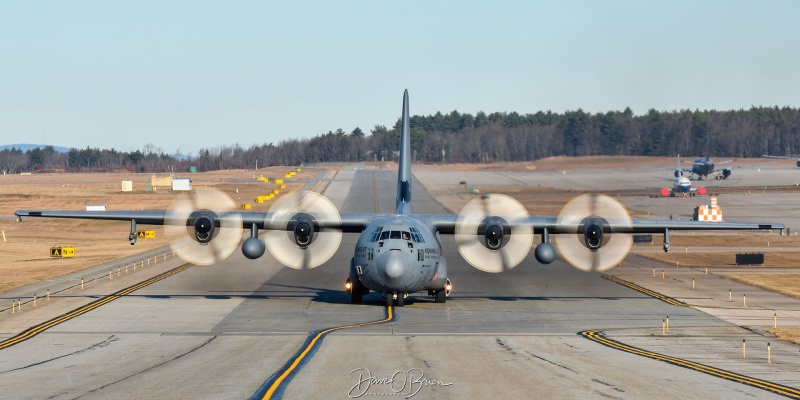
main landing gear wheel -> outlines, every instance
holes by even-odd
[[[446,293],[447,292],[443,289],[438,291],[434,294],[435,299],[435,303],[445,303],[447,298]]]
[[[359,304],[362,303],[362,296],[363,296],[361,291],[353,290],[350,294],[351,299],[351,303],[355,304]]]
[[[405,298],[404,298],[403,294],[398,293],[396,301],[396,306],[399,307],[403,307],[404,305]]]
[[[388,307],[393,306],[394,301],[392,293],[387,293],[385,294],[386,306]]]
[[[362,303],[363,295],[369,292],[366,290],[360,280],[357,279],[353,282],[351,282],[351,292],[350,290],[351,303],[358,304]]]

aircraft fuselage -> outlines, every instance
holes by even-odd
[[[430,228],[415,218],[399,215],[377,219],[369,224],[359,238],[351,264],[350,280],[358,279],[367,288],[375,292],[402,295],[426,290],[435,291],[443,289],[447,278],[446,262],[441,253],[441,244]]]
[[[694,161],[692,167],[692,173],[696,175],[701,179],[706,177],[714,172],[715,163],[708,158],[701,158]]]
[[[673,182],[673,187],[672,191],[675,193],[687,193],[691,192],[691,181],[687,178],[682,176],[677,178]]]

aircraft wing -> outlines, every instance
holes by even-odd
[[[428,226],[433,234],[454,234],[465,259],[473,265],[483,265],[486,256],[508,269],[520,262],[531,248],[534,234],[542,234],[543,242],[536,246],[536,258],[541,263],[548,264],[554,260],[556,251],[547,238],[554,237],[560,253],[570,264],[588,271],[602,271],[619,263],[629,251],[630,235],[616,235],[641,233],[664,234],[664,251],[669,249],[668,236],[670,230],[754,230],[785,229],[783,224],[755,223],[674,221],[630,219],[623,206],[608,196],[578,196],[585,204],[573,207],[575,199],[566,205],[558,217],[526,216],[524,211],[515,217],[504,217],[500,215],[471,215],[469,223],[459,225],[464,215],[444,214],[414,214],[413,218]],[[164,225],[165,229],[180,233],[170,246],[184,260],[198,264],[212,264],[224,259],[240,246],[246,258],[260,258],[268,248],[272,255],[282,263],[293,268],[312,268],[328,260],[339,246],[342,232],[361,233],[377,218],[391,217],[395,214],[353,213],[287,211],[263,212],[234,211],[218,212],[202,209],[177,215],[172,211],[86,211],[64,210],[19,210],[14,213],[19,218],[67,218],[97,220],[132,221],[128,240],[133,244],[137,241],[136,224]],[[242,242],[244,232],[249,230],[251,235]],[[267,231],[261,240],[259,236],[259,229]],[[489,238],[498,233],[503,239]],[[189,229],[180,229],[183,224]]]
[[[778,159],[800,159],[800,155],[792,155],[782,156],[764,155],[759,156],[763,158]]]
[[[610,219],[609,233],[641,234],[654,233],[663,233],[667,230],[756,230],[785,229],[785,224],[761,223],[714,222],[632,219],[629,224],[625,221],[617,221]],[[582,220],[565,221],[559,222],[557,217],[542,217],[533,216],[526,218],[508,220],[509,226],[518,226],[531,227],[534,234],[541,234],[546,228],[550,234],[567,234],[576,233],[582,225]],[[458,215],[444,214],[431,214],[427,215],[414,215],[421,220],[426,221],[434,230],[444,234],[454,234],[457,222]]]
[[[95,211],[73,210],[19,210],[14,213],[18,219],[26,217],[57,218],[114,221],[134,221],[138,224],[151,225],[167,225],[167,212],[163,210],[157,211]],[[242,228],[250,228],[254,223],[259,229],[280,230],[286,230],[286,224],[275,219],[274,213],[260,212],[222,212],[215,214],[216,225],[218,226],[226,221],[241,221]],[[330,223],[328,218],[321,218],[320,224],[321,228],[328,228],[340,230],[347,233],[359,233],[363,231],[371,220],[386,215],[370,213],[347,213],[340,215],[340,222]],[[188,222],[192,218],[187,218],[187,226],[192,225]]]
[[[738,169],[742,168],[758,166],[763,165],[774,164],[775,162],[776,161],[772,161],[768,162],[754,163],[748,164],[744,164],[731,167],[729,168],[732,169]],[[723,164],[734,160],[729,160],[722,162],[714,164],[716,165]],[[716,168],[715,166],[714,172],[718,171],[723,169],[725,168]]]

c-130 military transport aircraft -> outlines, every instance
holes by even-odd
[[[313,268],[327,261],[337,250],[343,233],[360,233],[345,285],[353,303],[359,303],[370,290],[384,295],[387,305],[403,306],[408,294],[427,292],[438,303],[444,303],[452,288],[447,271],[447,262],[441,252],[440,234],[454,234],[463,259],[475,267],[488,272],[500,272],[517,266],[530,251],[535,233],[542,237],[534,252],[538,263],[549,264],[555,260],[556,249],[551,242],[551,237],[562,257],[575,267],[588,271],[604,271],[620,263],[630,250],[633,233],[663,234],[663,250],[669,251],[669,230],[732,230],[785,229],[783,224],[757,223],[726,223],[643,220],[632,220],[623,206],[611,197],[592,194],[581,195],[570,201],[556,217],[530,216],[518,202],[505,195],[484,195],[469,202],[459,215],[445,214],[413,214],[412,209],[412,186],[408,94],[406,90],[403,101],[400,153],[395,213],[339,213],[327,198],[314,192],[298,192],[281,199],[266,212],[235,211],[235,205],[227,195],[214,189],[200,188],[191,194],[177,199],[166,211],[99,211],[21,210],[14,213],[19,217],[70,218],[131,221],[129,240],[133,245],[136,240],[136,224],[164,225],[167,236],[177,237],[171,246],[186,261],[198,264],[211,264],[230,255],[242,239],[242,229],[250,229],[250,235],[242,244],[242,252],[248,259],[258,259],[268,247],[271,254],[283,264],[298,269]],[[259,230],[267,230],[264,243],[259,237]]]

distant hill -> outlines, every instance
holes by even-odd
[[[36,148],[43,148],[49,145],[33,144],[11,144],[9,145],[0,145],[0,151],[13,148],[19,149],[24,152]],[[71,149],[65,147],[57,146],[53,146],[57,152],[66,153]]]

